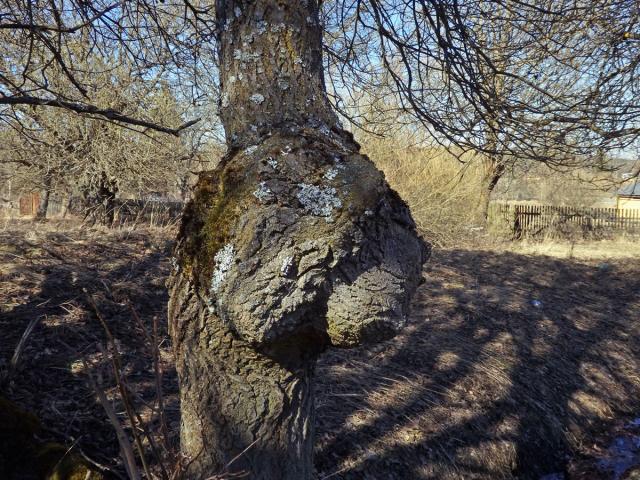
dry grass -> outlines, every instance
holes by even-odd
[[[318,365],[316,462],[320,477],[345,480],[380,479],[539,479],[544,473],[563,472],[568,480],[609,479],[613,476],[594,466],[621,431],[640,436],[640,431],[622,428],[640,413],[640,262],[612,258],[604,269],[601,260],[559,258],[514,252],[504,247],[499,251],[462,249],[437,251],[426,272],[426,281],[417,296],[408,328],[394,340],[371,348],[329,351]],[[165,319],[167,296],[163,281],[169,269],[167,254],[173,233],[165,231],[79,231],[69,227],[56,232],[51,226],[30,230],[30,224],[13,224],[0,234],[1,358],[5,367],[31,318],[42,318],[27,340],[15,376],[3,394],[42,417],[54,440],[78,444],[88,455],[102,463],[121,468],[116,435],[85,378],[84,357],[128,429],[108,363],[95,344],[104,341],[104,333],[81,289],[90,290],[116,339],[128,385],[134,390],[141,415],[153,432],[160,426],[151,405],[155,390],[153,367],[139,324],[132,319],[125,299],[133,300],[142,322],[149,329],[154,315]],[[176,439],[179,408],[170,345],[163,342],[161,352],[167,420],[173,443]],[[533,307],[531,300],[540,300],[541,308]]]
[[[468,244],[470,239],[474,238],[483,223],[479,217],[480,175],[477,163],[463,164],[440,148],[425,149],[411,146],[410,142],[398,135],[393,138],[377,138],[372,136],[358,139],[362,142],[363,149],[384,173],[389,183],[409,205],[420,232],[431,242],[437,245],[453,245]]]
[[[608,454],[609,443],[619,435],[640,435],[640,429],[630,430],[622,427],[640,414],[640,263],[612,260],[608,269],[599,268],[598,261],[579,261],[501,251],[447,250],[436,252],[427,272],[427,280],[417,298],[409,327],[393,341],[379,347],[333,352],[324,358],[319,369],[319,440],[317,448],[318,467],[326,474],[340,470],[335,479],[537,479],[554,472],[575,480],[614,479],[612,472],[597,468],[597,462]],[[640,463],[640,449],[635,450],[636,462]]]
[[[511,237],[511,233],[506,225],[485,224],[481,205],[483,178],[482,155],[466,153],[459,159],[441,147],[419,147],[414,134],[399,128],[388,136],[383,138],[361,133],[357,136],[364,150],[384,173],[389,183],[408,204],[420,231],[429,241],[438,246],[474,246],[480,236],[484,238],[503,236]],[[504,202],[516,199],[528,199],[523,203],[578,207],[592,205],[612,198],[611,192],[615,185],[609,174],[580,169],[562,173],[543,165],[517,164],[507,169],[490,198]],[[563,237],[582,234],[582,230],[571,232],[571,225],[565,225],[555,233]]]
[[[80,229],[71,222],[51,222],[45,225],[13,221],[0,234],[0,327],[3,333],[0,343],[0,379],[7,366],[7,361],[26,327],[33,318],[40,320],[27,340],[12,378],[2,385],[3,393],[21,406],[37,414],[51,439],[68,445],[75,444],[96,461],[122,470],[117,437],[87,380],[89,374],[99,383],[118,413],[123,411],[112,369],[100,348],[108,342],[84,289],[92,294],[116,338],[123,364],[123,369],[135,394],[138,411],[159,439],[159,423],[154,406],[156,388],[152,361],[144,335],[132,317],[127,301],[134,301],[142,320],[150,330],[153,316],[166,317],[166,291],[163,281],[169,270],[166,260],[172,234],[160,229],[133,230]],[[169,394],[168,409],[177,415],[175,374],[169,344],[162,344],[160,361],[167,374],[165,389]],[[122,424],[131,433],[128,418],[120,417]],[[173,439],[175,443],[177,431],[173,428]]]
[[[525,241],[512,243],[507,246],[507,250],[527,255],[543,255],[558,258],[573,258],[583,260],[632,259],[640,259],[640,240],[631,238],[619,238],[614,240],[592,241],[579,241],[575,242],[565,241],[559,241],[529,242]]]

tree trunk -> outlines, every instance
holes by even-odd
[[[41,192],[40,199],[36,213],[34,217],[34,221],[39,222],[45,222],[46,220],[50,197],[52,180],[50,175],[46,175],[44,181],[44,187]]]
[[[180,376],[181,422],[181,450],[191,461],[186,478],[201,479],[220,472],[249,472],[248,478],[259,480],[311,478],[313,439],[313,401],[312,378],[316,352],[313,348],[307,351],[303,350],[304,342],[290,344],[287,348],[276,348],[271,351],[259,352],[246,342],[240,339],[216,317],[207,318],[190,285],[177,285],[174,295],[186,295],[178,301],[189,309],[180,314],[200,321],[187,323],[181,332],[172,331],[177,353],[177,365]]]
[[[97,193],[99,201],[101,205],[101,217],[100,221],[103,225],[111,227],[114,223],[116,206],[115,201],[118,191],[117,180],[109,178],[106,172],[102,172],[99,183]]]
[[[61,215],[61,219],[65,219],[71,208],[71,207],[73,200],[73,195],[69,192],[64,198],[64,200]]]
[[[489,156],[483,160],[483,173],[481,183],[480,200],[479,207],[480,205],[479,216],[481,222],[486,225],[488,218],[489,207],[491,199],[491,196],[498,182],[504,173],[505,169],[505,165],[495,156]]]
[[[249,145],[258,142],[260,138],[287,123],[306,124],[331,128],[336,126],[337,120],[328,100],[324,82],[322,62],[322,32],[316,0],[305,2],[278,2],[274,0],[217,0],[216,7],[219,33],[218,44],[221,90],[220,114],[229,146]]]
[[[116,203],[116,198],[118,191],[118,185],[117,180],[109,177],[106,172],[102,171],[98,177],[91,179],[90,183],[85,188],[83,192],[85,215],[84,221],[93,225],[96,221],[101,224],[109,227],[113,225],[115,219]]]
[[[429,249],[417,235],[409,210],[348,133],[340,129],[327,99],[322,74],[320,22],[316,0],[294,2],[218,0],[217,9],[222,96],[220,108],[229,150],[214,172],[203,172],[185,211],[172,262],[174,269],[170,279],[169,326],[176,354],[181,400],[181,448],[188,460],[186,477],[197,480],[223,472],[246,472],[252,480],[309,480],[313,471],[313,374],[316,357],[330,345],[351,346],[390,338],[405,324],[411,296],[419,283]]]

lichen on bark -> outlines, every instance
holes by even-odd
[[[422,266],[428,255],[428,248],[417,235],[407,206],[387,184],[382,175],[348,134],[339,131],[325,136],[313,129],[293,125],[263,140],[250,157],[239,151],[230,155],[215,172],[203,175],[183,225],[175,253],[180,265],[198,265],[194,268],[181,268],[172,274],[170,316],[173,339],[176,344],[184,406],[189,405],[195,409],[183,414],[182,438],[192,456],[208,446],[201,441],[194,443],[195,431],[206,423],[209,434],[243,447],[272,436],[270,443],[277,452],[294,447],[296,437],[305,444],[299,448],[310,450],[308,435],[296,432],[280,411],[272,412],[268,396],[274,393],[264,385],[264,374],[280,389],[299,383],[310,384],[315,357],[329,346],[349,347],[383,340],[396,334],[406,321],[410,299],[420,280]],[[319,192],[331,191],[337,200],[331,204],[331,223],[327,221],[322,199],[318,199],[318,209],[309,208],[308,198],[300,199],[300,184],[314,185]],[[208,405],[219,403],[219,395],[235,398],[224,419],[207,419]],[[292,418],[300,415],[313,422],[308,398],[295,400],[284,395]],[[221,444],[211,440],[214,449],[206,454],[212,465],[222,466]],[[274,452],[246,453],[251,462],[265,462],[272,466]],[[229,387],[215,393],[199,383],[213,373],[210,382]],[[255,190],[267,186],[273,198],[267,203],[256,197]],[[213,214],[205,206],[225,205],[233,214]],[[219,232],[213,249],[208,241],[213,232]],[[243,377],[245,371],[262,372],[258,377]],[[270,159],[278,156],[278,170],[273,170]],[[295,408],[296,402],[308,410],[303,414]],[[335,157],[341,156],[340,168],[335,168]],[[299,392],[310,395],[309,387],[300,388]],[[247,418],[255,419],[252,425],[245,424]],[[243,172],[234,177],[229,172]]]
[[[421,270],[430,250],[417,234],[409,210],[349,134],[341,128],[327,98],[322,69],[322,34],[316,0],[297,2],[221,0],[216,1],[221,88],[220,112],[229,150],[215,171],[202,173],[185,213],[175,250],[176,264],[170,279],[169,326],[175,349],[181,400],[181,450],[190,459],[187,478],[205,478],[228,468],[233,472],[247,472],[253,480],[309,480],[313,471],[313,374],[316,357],[330,346],[346,347],[384,340],[396,334],[406,321],[411,297],[421,278]]]

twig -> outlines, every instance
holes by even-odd
[[[53,257],[63,262],[64,263],[69,263],[67,259],[63,256],[50,248],[44,245],[38,245],[30,242],[26,240],[24,240],[25,243],[31,247],[35,249],[40,249],[46,252]]]
[[[140,457],[147,478],[152,478],[148,464],[145,457],[141,438],[136,429],[136,417],[134,414],[133,408],[127,392],[127,389],[121,375],[122,368],[122,364],[115,340],[106,322],[102,316],[93,298],[86,289],[83,289],[87,295],[90,303],[94,310],[105,332],[108,341],[112,348],[113,353],[112,358],[112,362],[116,383],[120,392],[121,398],[125,408],[126,413],[131,425],[131,429]]]
[[[76,452],[87,462],[96,468],[103,473],[109,472],[108,474],[122,480],[122,476],[118,473],[112,469],[107,466],[101,464],[89,457],[83,452],[81,448],[76,447]]]
[[[258,439],[256,439],[250,444],[242,451],[233,458],[226,464],[224,472],[220,474],[215,475],[211,477],[207,477],[206,480],[229,480],[239,478],[245,478],[250,474],[247,472],[242,472],[232,473],[228,472],[229,467],[236,461],[240,458],[248,451],[257,443]]]
[[[148,441],[153,454],[156,458],[160,467],[163,480],[169,480],[169,476],[167,472],[162,458],[159,453],[155,442],[153,438],[137,410],[133,409],[137,420],[140,427]],[[125,387],[130,394],[137,396],[128,388],[125,384]]]
[[[140,474],[135,461],[135,457],[132,446],[124,430],[121,425],[113,408],[109,402],[103,390],[96,383],[90,373],[88,365],[83,357],[82,361],[90,383],[106,413],[115,431],[121,450],[126,470],[128,475],[131,480],[140,480]]]
[[[163,446],[166,451],[171,451],[170,446],[168,441],[169,437],[165,414],[162,384],[162,376],[163,374],[159,359],[160,359],[158,327],[158,317],[154,315],[152,322],[152,335],[150,336],[148,331],[141,319],[133,307],[129,299],[127,303],[134,319],[143,333],[147,342],[150,346],[153,361],[156,393],[156,398],[158,405],[158,413],[163,441]]]
[[[22,336],[15,349],[14,354],[10,362],[9,374],[11,374],[16,367],[27,340],[30,335],[38,322],[42,316],[35,316],[29,323]]]
[[[25,23],[21,22],[12,22],[0,24],[0,29],[20,30],[24,30],[45,32],[68,33],[74,33],[81,29],[90,25],[120,5],[119,3],[115,3],[102,10],[92,17],[81,23],[68,27],[40,24],[36,24],[32,22]]]
[[[67,440],[67,441],[75,444],[75,448],[76,454],[80,455],[86,462],[90,464],[102,473],[108,473],[108,475],[118,479],[119,480],[124,480],[121,474],[108,466],[100,463],[87,455],[78,444],[82,436],[81,436],[76,439],[72,436],[44,424],[43,429],[51,434]]]
[[[237,460],[241,457],[248,451],[257,443],[258,439],[256,439],[250,444],[241,452],[233,458],[228,462],[225,468],[227,469]]]
[[[201,119],[199,118],[185,123],[176,128],[170,128],[151,122],[125,115],[113,109],[102,109],[94,105],[82,103],[71,102],[56,98],[41,98],[28,95],[22,95],[18,96],[0,96],[0,105],[18,105],[47,106],[65,109],[81,114],[90,115],[96,115],[115,122],[143,127],[175,136],[179,136],[182,131],[198,123]]]
[[[348,467],[344,467],[328,475],[321,478],[320,480],[326,480],[328,479],[336,476],[348,469],[350,467],[346,466]]]
[[[158,333],[158,318],[155,314],[152,319],[153,351],[153,357],[156,391],[156,395],[158,402],[158,412],[160,421],[160,425],[163,438],[163,442],[165,449],[169,450],[169,435],[166,422],[162,384],[162,377],[163,373],[160,363],[159,338]]]
[[[80,436],[79,438],[75,440],[72,444],[66,451],[64,454],[58,461],[51,470],[51,472],[55,472],[57,468],[61,465],[62,462],[72,450],[78,442],[80,440]],[[88,474],[92,473],[89,470]]]

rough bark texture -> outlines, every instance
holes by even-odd
[[[116,208],[115,200],[119,189],[117,180],[108,176],[106,172],[102,171],[100,175],[90,180],[84,191],[85,209],[85,221],[90,220],[93,222],[98,222],[103,225],[110,226],[114,223]]]
[[[202,175],[193,198],[185,213],[174,262],[175,270],[171,281],[170,328],[175,343],[181,384],[183,452],[196,459],[191,467],[193,478],[218,471],[253,442],[257,443],[233,465],[234,469],[248,469],[254,478],[306,479],[311,473],[312,423],[311,379],[315,357],[329,345],[346,347],[383,340],[394,335],[405,323],[411,295],[417,286],[428,249],[418,237],[407,207],[348,136],[338,132],[325,135],[292,125],[287,135],[275,134],[258,145],[228,154],[216,171]]]
[[[337,120],[327,99],[322,68],[322,31],[319,19],[317,2],[313,0],[292,2],[277,0],[217,0],[216,5],[219,29],[219,47],[221,90],[220,112],[228,143],[232,145],[246,145],[257,142],[261,137],[287,122],[333,126]]]
[[[203,173],[185,212],[175,252],[170,288],[169,322],[176,353],[181,393],[181,450],[191,459],[186,476],[197,480],[222,471],[247,472],[252,480],[304,480],[312,477],[313,417],[312,377],[316,357],[330,345],[348,347],[390,338],[405,324],[411,296],[420,281],[422,267],[429,249],[417,235],[409,210],[349,134],[339,128],[329,108],[322,81],[318,16],[316,2],[218,1],[223,88],[222,114],[230,149],[215,171]]]
[[[179,338],[177,361],[181,384],[181,448],[191,461],[186,478],[200,479],[221,471],[240,472],[251,472],[249,478],[262,479],[308,479],[312,471],[312,454],[313,402],[311,384],[314,351],[308,343],[302,342],[280,348],[272,358],[268,351],[258,352],[238,336],[216,316],[210,313],[198,293],[198,288],[184,276],[180,276],[173,289],[172,315],[175,320],[185,319],[180,332],[173,332],[175,339]]]
[[[45,222],[46,220],[50,197],[51,189],[51,177],[47,176],[44,183],[45,183],[44,188],[41,192],[40,200],[38,206],[37,210],[33,219],[38,222]]]
[[[487,221],[491,196],[498,182],[502,177],[506,168],[505,164],[495,157],[490,156],[483,160],[483,174],[480,195],[480,219],[484,224]]]

